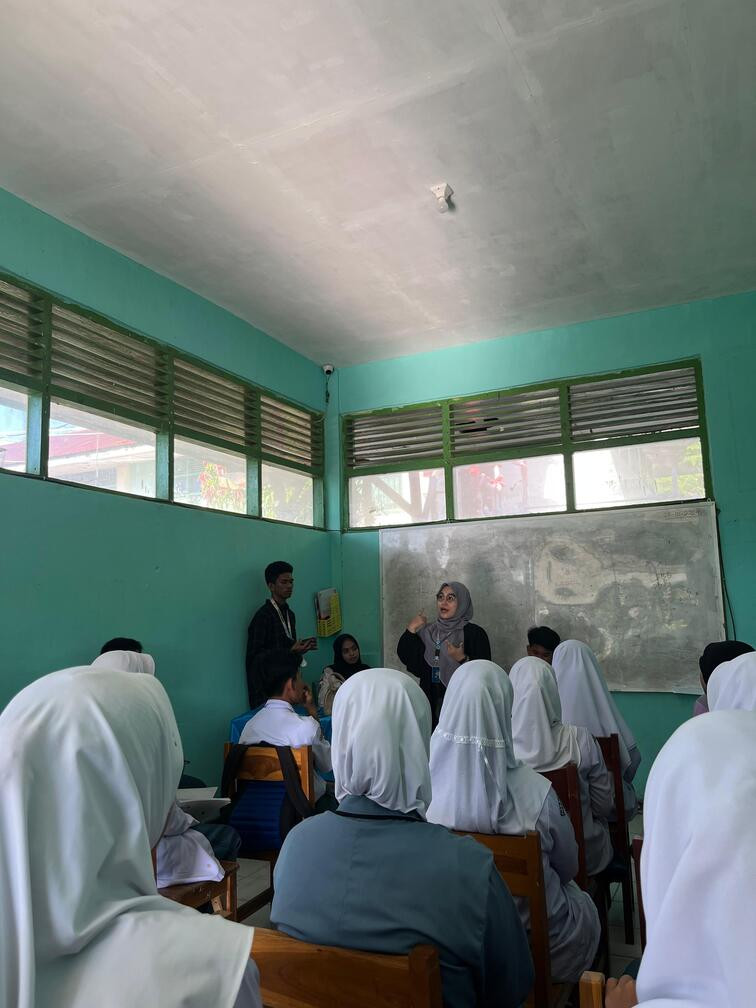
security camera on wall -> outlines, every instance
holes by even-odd
[[[335,370],[335,366],[332,364],[323,364],[322,369],[325,375],[329,376],[333,374]]]

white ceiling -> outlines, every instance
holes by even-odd
[[[756,287],[756,2],[750,0],[102,0],[3,0],[0,10],[0,186],[219,303],[317,361],[350,364]],[[455,189],[456,212],[438,215],[429,185],[447,180]]]

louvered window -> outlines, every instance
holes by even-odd
[[[699,416],[696,377],[693,368],[680,368],[635,376],[581,384],[572,384],[569,389],[571,432],[573,441],[595,441],[608,438],[659,433],[699,427]]]
[[[261,399],[261,442],[263,457],[282,463],[319,472],[323,469],[323,419],[287,403],[262,394]]]
[[[451,403],[450,411],[452,450],[455,456],[501,452],[535,443],[558,443],[561,437],[560,405],[558,388],[506,395],[502,395]]]
[[[43,305],[41,296],[0,280],[0,369],[10,381],[16,380],[26,387],[39,388],[42,379],[43,343],[42,321]]]
[[[102,411],[126,417],[156,429],[162,426],[167,416],[166,372],[163,352],[158,347],[91,320],[84,316],[54,304],[52,308],[51,383],[52,394],[63,398],[72,393],[75,400]]]
[[[241,383],[176,356],[173,363],[173,405],[174,429],[177,434],[246,454],[253,453],[258,443],[259,418],[258,393]]]
[[[347,417],[346,442],[347,464],[350,469],[356,471],[404,462],[441,457],[443,453],[443,426],[441,405],[400,411],[394,413]]]

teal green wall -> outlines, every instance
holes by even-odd
[[[511,337],[343,369],[336,388],[340,413],[420,402],[581,375],[656,364],[687,357],[700,357],[702,362],[714,490],[720,513],[720,529],[725,573],[739,637],[756,642],[756,444],[753,437],[753,390],[756,377],[756,294],[747,294]],[[377,532],[346,533],[341,542],[345,626],[358,637],[369,661],[378,661],[381,653],[378,548]],[[643,753],[642,782],[661,744],[690,713],[693,698],[668,694],[621,694],[618,701],[637,734]],[[337,450],[333,439],[328,448]]]
[[[295,606],[303,633],[314,633],[313,592],[332,581],[332,542],[328,533],[134,499],[0,473],[0,516],[4,539],[0,553],[0,708],[27,682],[54,669],[89,661],[105,639],[119,634],[140,637],[156,658],[158,674],[172,699],[193,773],[218,783],[229,718],[247,707],[243,662],[248,616],[267,596],[261,572],[270,559],[288,557],[296,566]],[[129,327],[184,350],[314,408],[324,408],[324,378],[318,366],[220,308],[0,190],[0,268],[104,314]]]
[[[105,640],[119,635],[137,636],[155,658],[158,676],[168,691],[175,710],[191,772],[218,784],[229,719],[247,707],[243,660],[249,615],[267,596],[261,571],[269,560],[287,556],[295,565],[295,608],[302,633],[314,633],[313,593],[328,580],[330,553],[327,533],[139,500],[0,473],[0,494],[4,533],[0,587],[2,670],[0,708],[26,683],[57,668],[89,663]]]
[[[0,269],[37,284],[58,295],[98,312],[136,331],[176,347],[313,408],[324,409],[324,376],[319,366],[220,307],[66,225],[0,189]]]

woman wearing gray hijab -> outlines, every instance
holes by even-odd
[[[422,611],[411,620],[398,642],[397,655],[409,672],[420,680],[420,684],[430,703],[435,726],[445,690],[455,671],[465,662],[476,659],[491,659],[490,643],[485,630],[472,622],[473,605],[469,590],[462,582],[450,581],[442,584],[436,596],[437,618],[430,624]]]

